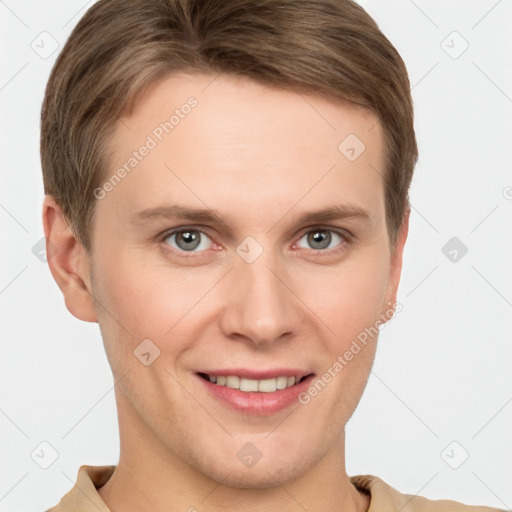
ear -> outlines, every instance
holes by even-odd
[[[43,202],[43,210],[42,215],[44,232],[46,240],[47,261],[52,275],[63,294],[66,307],[72,315],[81,320],[89,322],[97,322],[96,313],[90,285],[90,259],[89,255],[81,243],[77,240],[64,217],[60,207],[53,196],[46,195]]]
[[[402,225],[397,235],[397,240],[394,248],[392,248],[388,283],[385,301],[383,308],[382,314],[386,322],[390,319],[395,308],[394,307],[397,297],[397,292],[401,276],[404,247],[407,239],[408,234],[410,211],[410,207],[407,207],[403,220]]]

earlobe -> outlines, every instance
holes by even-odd
[[[81,320],[89,322],[97,322],[97,318],[90,286],[90,267],[89,256],[84,248],[74,235],[62,213],[61,207],[57,203],[54,197],[46,195],[43,202],[42,220],[46,241],[47,259],[50,270],[56,282],[63,294],[66,306],[72,315]]]

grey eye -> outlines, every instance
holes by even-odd
[[[334,231],[326,229],[316,229],[309,232],[302,237],[301,241],[305,239],[309,247],[305,248],[310,248],[314,250],[322,250],[328,248],[331,244],[337,238],[339,243],[343,240],[342,236]],[[302,247],[299,240],[299,247]]]
[[[204,250],[209,247],[208,242],[209,239],[206,234],[201,231],[192,229],[183,229],[169,234],[164,240],[172,247],[179,250],[188,252],[195,251],[198,247],[200,250]],[[204,239],[208,240],[205,243]]]
[[[327,231],[315,231],[308,234],[307,239],[309,244],[311,244],[312,248],[317,249],[324,249],[330,245],[331,239],[331,234]]]

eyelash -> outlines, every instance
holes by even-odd
[[[310,249],[314,255],[328,254],[331,255],[337,254],[347,249],[347,246],[353,242],[353,235],[348,231],[330,227],[318,225],[319,226],[311,226],[302,231],[297,240],[298,241],[311,232],[326,231],[339,235],[343,239],[336,248],[326,250],[318,249]],[[157,237],[164,244],[165,250],[174,253],[178,252],[182,258],[198,258],[200,253],[205,251],[201,251],[198,253],[191,252],[188,255],[186,251],[179,251],[164,243],[170,237],[181,232],[189,231],[198,232],[211,239],[211,238],[207,231],[199,227],[183,226],[165,232]]]

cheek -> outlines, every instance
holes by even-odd
[[[135,256],[120,258],[102,269],[102,275],[100,293],[110,313],[118,322],[133,338],[140,338],[163,337],[192,308],[206,288],[207,283],[192,273],[172,272],[164,265],[156,264],[148,265],[139,263]]]
[[[389,263],[385,260],[380,260],[370,255],[365,258],[361,257],[349,262],[345,265],[340,265],[337,269],[319,270],[313,274],[304,272],[302,276],[296,278],[298,294],[319,320],[326,337],[332,345],[330,352],[343,350],[344,346],[366,329],[374,325],[380,316],[385,299],[388,281]]]
[[[325,329],[324,345],[325,353],[323,372],[317,377],[320,381],[315,389],[310,388],[311,394],[309,398],[315,400],[314,396],[322,394],[323,398],[315,402],[320,414],[330,415],[332,422],[333,436],[338,424],[346,423],[355,409],[365,388],[374,360],[379,331],[378,326],[381,319],[382,305],[385,300],[388,277],[389,265],[386,260],[374,257],[370,253],[367,258],[361,258],[325,279],[324,293],[316,292],[316,313],[330,327]]]
[[[156,360],[161,365],[164,360],[172,365],[179,363],[184,355],[195,347],[192,341],[201,332],[196,332],[202,316],[212,311],[212,296],[206,297],[209,291],[215,284],[221,274],[212,270],[187,269],[173,270],[167,262],[149,263],[141,262],[135,253],[131,255],[125,255],[98,268],[101,278],[94,293],[98,300],[104,307],[98,307],[98,317],[109,362],[117,375],[122,375],[130,368],[140,370],[141,365],[134,356],[140,348],[147,346],[163,357]],[[150,339],[156,348],[150,343],[143,341]],[[102,262],[110,261],[103,257]]]

